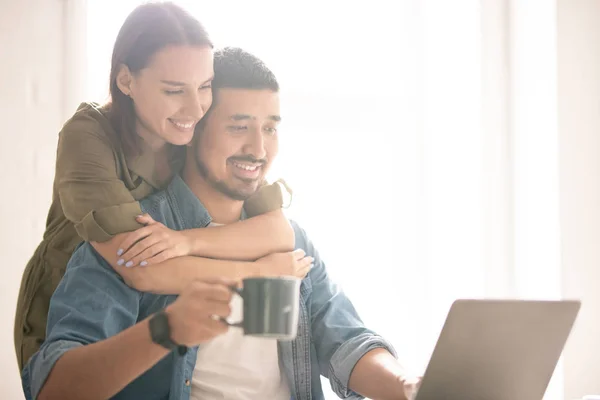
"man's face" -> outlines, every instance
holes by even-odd
[[[196,135],[193,146],[196,167],[200,175],[214,188],[232,199],[244,201],[257,191],[278,151],[278,136],[277,129],[280,119],[280,106],[278,93],[270,90],[228,89],[218,89],[211,111],[205,118],[202,129]]]

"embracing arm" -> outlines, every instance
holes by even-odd
[[[220,277],[237,281],[248,277],[261,275],[260,265],[254,262],[221,260],[190,256],[183,256],[166,260],[162,262],[142,267],[135,267],[131,268],[117,264],[119,258],[117,252],[122,241],[126,238],[128,234],[118,234],[112,240],[103,243],[92,242],[93,247],[104,257],[123,278],[127,284],[142,292],[151,292],[161,294],[179,294],[188,283],[193,280]],[[202,228],[207,231],[214,228]]]
[[[64,214],[74,225],[80,237],[93,243],[102,256],[116,268],[117,254],[125,237],[124,233],[137,231],[145,226],[135,219],[142,211],[139,203],[134,198],[117,171],[117,151],[100,124],[90,118],[79,118],[69,122],[61,132],[58,147],[56,177],[58,192]],[[292,251],[294,239],[293,232],[278,203],[270,201],[259,191],[252,201],[259,204],[268,203],[270,207],[260,209],[261,214],[235,224],[207,229],[197,229],[186,231],[192,245],[190,254],[203,255],[207,257],[237,260],[254,260],[272,252]],[[179,257],[178,261],[169,260],[145,269],[144,273],[132,272],[128,278],[126,271],[123,275],[138,290],[157,288],[153,283],[161,283],[158,288],[167,293],[178,293],[181,289],[181,283],[188,279],[220,276],[237,279],[253,275],[252,263],[239,261],[224,261],[191,257]],[[162,272],[163,263],[167,270]],[[176,257],[181,254],[174,254],[170,257]],[[268,197],[273,195],[266,192]]]
[[[269,254],[279,252],[288,252],[294,250],[294,232],[287,218],[280,208],[233,224],[211,227],[211,229],[193,229],[183,232],[194,240],[191,255],[222,259],[241,260],[254,260]]]
[[[58,145],[56,178],[58,185],[58,191],[64,214],[73,223],[82,239],[89,241],[104,242],[113,241],[116,234],[134,231],[145,226],[136,220],[136,216],[143,214],[140,206],[122,180],[117,171],[114,147],[98,125],[86,128],[83,122],[76,121],[62,131]],[[225,226],[215,227],[211,230],[199,229],[188,230],[184,233],[190,244],[189,253],[172,255],[193,255],[214,258],[238,260],[254,260],[274,252],[284,252],[293,250],[294,233],[277,200],[282,195],[272,190],[280,188],[271,185],[261,188],[250,201],[254,204],[262,204],[267,206],[260,208],[261,215],[249,214],[251,218]]]

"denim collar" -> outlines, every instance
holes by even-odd
[[[192,191],[179,174],[176,174],[173,178],[167,188],[166,191],[170,205],[181,223],[183,229],[191,229],[207,227],[211,223],[212,219],[204,205]],[[242,207],[242,212],[241,219],[247,219],[246,213]]]

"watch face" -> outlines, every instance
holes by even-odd
[[[170,332],[167,315],[163,312],[160,312],[150,319],[150,327],[151,335],[152,339],[155,343],[163,345],[170,340]]]

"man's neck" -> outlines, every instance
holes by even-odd
[[[195,172],[190,174],[186,168],[184,169],[183,178],[185,182],[191,190],[198,198],[205,207],[214,223],[221,224],[227,224],[236,222],[240,220],[243,206],[243,201],[234,200],[216,190]]]

